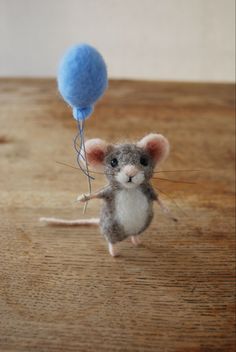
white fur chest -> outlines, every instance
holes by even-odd
[[[119,224],[123,226],[126,233],[130,235],[134,235],[141,231],[144,226],[148,216],[149,212],[149,204],[146,196],[138,189],[126,189],[118,192],[115,200],[116,214],[117,214],[116,218]]]

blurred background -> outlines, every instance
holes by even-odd
[[[232,82],[235,78],[235,0],[59,0],[0,0],[0,77],[55,77],[58,61],[68,46],[81,42],[87,42],[97,47],[105,58],[108,65],[110,78],[191,81]]]

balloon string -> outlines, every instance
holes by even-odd
[[[78,139],[80,139],[82,133],[83,135],[83,131],[81,131],[80,126],[78,121],[78,131],[74,139],[74,148],[77,153],[77,162],[82,172],[84,172],[83,167],[81,165],[80,160],[81,156],[83,159],[83,156],[81,152],[82,148],[81,142],[79,143],[78,144]],[[77,147],[79,144],[79,150]]]
[[[84,126],[83,122],[81,127],[80,122],[79,120],[78,122],[78,132],[75,137],[73,142],[75,151],[77,152],[77,161],[78,165],[81,170],[89,179],[93,179],[94,180],[95,178],[89,175],[89,173],[85,170],[81,164],[81,160],[82,158],[85,162],[85,157],[82,153],[82,149],[84,149],[82,144],[82,140],[84,140]],[[79,139],[79,143],[78,142]],[[79,148],[78,147],[79,144]]]
[[[91,185],[91,178],[92,178],[89,173],[88,163],[87,158],[84,139],[84,134],[83,134],[85,122],[83,120],[82,124],[82,128],[81,129],[80,124],[79,122],[79,127],[80,131],[82,130],[82,133],[80,134],[81,140],[81,144],[84,154],[85,165],[86,169],[86,173],[88,177],[87,178],[88,183],[89,195],[91,195],[92,188]],[[85,213],[87,209],[88,203],[88,201],[87,201],[84,206],[83,213]]]
[[[89,171],[88,164],[85,147],[84,136],[84,129],[85,123],[84,121],[80,122],[78,119],[78,132],[74,139],[74,149],[76,150],[77,154],[77,162],[80,169],[84,174],[87,178],[88,181],[89,195],[91,195],[91,179],[95,179],[94,177],[90,176]],[[83,213],[85,213],[87,209],[88,202],[86,202],[84,206]],[[81,159],[83,159],[85,166],[85,170],[83,165],[81,165]]]

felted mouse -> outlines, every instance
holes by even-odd
[[[52,224],[77,225],[93,225],[98,224],[103,235],[107,241],[109,252],[112,256],[117,256],[119,252],[116,245],[120,242],[129,237],[134,245],[138,245],[141,241],[140,236],[149,226],[153,217],[153,202],[157,200],[163,211],[167,213],[168,209],[164,206],[150,183],[155,168],[168,156],[169,150],[169,142],[162,134],[151,134],[147,135],[136,143],[114,144],[110,144],[100,139],[93,139],[86,141],[83,152],[83,154],[86,158],[81,157],[81,160],[87,159],[88,164],[90,168],[104,173],[108,181],[108,185],[97,192],[90,194],[83,194],[79,196],[77,200],[81,202],[86,202],[95,198],[104,200],[100,216],[100,219],[94,219],[69,221],[52,218],[41,218],[41,221],[45,221]]]

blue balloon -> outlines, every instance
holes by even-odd
[[[76,120],[83,120],[91,115],[93,111],[93,105],[103,94],[108,85],[107,70],[104,60],[100,53],[93,47],[87,44],[80,44],[72,47],[67,51],[60,62],[58,74],[58,88],[60,93],[64,99],[73,109],[73,115]]]

